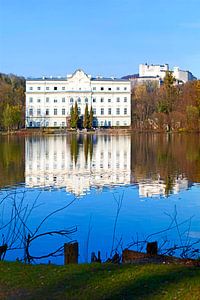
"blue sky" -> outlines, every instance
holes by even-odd
[[[137,73],[139,63],[151,63],[156,64],[169,63],[171,67],[177,65],[184,69],[189,69],[198,77],[200,77],[200,0],[77,0],[0,0],[0,72],[9,73],[26,76],[59,75],[65,75],[71,73],[78,68],[83,68],[88,74],[120,77],[124,75]]]

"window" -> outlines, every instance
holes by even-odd
[[[62,122],[62,127],[66,126],[65,125],[65,122]]]
[[[40,116],[41,114],[41,109],[37,109],[37,116]]]
[[[127,90],[127,87],[124,87],[124,90]]]
[[[108,121],[108,125],[110,128],[111,124],[111,121]]]
[[[117,102],[120,102],[120,98],[118,96],[117,98]]]
[[[120,108],[117,108],[116,110],[116,114],[119,115],[120,113]]]
[[[108,90],[111,91],[111,88],[109,86]]]
[[[111,108],[108,108],[108,115],[111,115]]]
[[[78,114],[81,114],[81,109],[82,108],[78,107]]]
[[[120,87],[115,88],[118,90],[120,90]]]
[[[33,108],[29,109],[29,116],[33,116],[33,109],[31,109]]]
[[[37,99],[37,102],[40,103],[41,101],[41,99]]]
[[[81,103],[81,98],[79,97],[78,99],[78,103]]]
[[[108,102],[111,102],[111,99],[108,99]]]
[[[65,98],[62,98],[62,102],[64,103],[65,102]]]
[[[101,115],[104,115],[104,108],[101,108]]]
[[[96,108],[93,108],[93,114],[96,115]]]
[[[46,97],[46,102],[49,102],[49,97]]]
[[[100,90],[103,91],[104,89],[104,87],[101,87]]]
[[[88,103],[88,98],[85,98],[85,103]]]
[[[57,115],[57,110],[58,109],[54,108],[54,115]]]
[[[54,103],[57,103],[57,99],[54,99]]]
[[[49,115],[49,109],[46,109],[46,115]]]
[[[62,115],[65,115],[65,108],[62,108]]]
[[[127,108],[124,108],[124,115],[127,115]]]
[[[70,103],[73,103],[73,98],[70,98]]]
[[[93,98],[93,103],[97,102],[96,101],[96,98]]]
[[[29,87],[29,90],[33,90],[33,87]]]
[[[65,87],[62,87],[62,90],[65,90]]]
[[[49,90],[49,87],[46,87],[46,90]]]
[[[104,121],[101,121],[101,125],[102,127],[104,123],[102,122]]]
[[[93,90],[96,90],[96,87],[93,87]]]
[[[41,88],[39,87],[37,87],[37,90],[41,90]]]
[[[31,103],[33,102],[33,98],[31,96],[29,99],[30,104]]]
[[[116,121],[116,126],[119,126],[120,125],[119,121]]]
[[[57,126],[57,122],[54,122],[54,126],[56,127]]]
[[[57,87],[54,87],[54,90],[57,90]]]
[[[127,97],[124,97],[124,102],[127,102]]]
[[[104,98],[101,98],[100,101],[101,103],[104,102]]]

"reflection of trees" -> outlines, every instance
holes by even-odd
[[[76,165],[77,161],[79,153],[79,148],[80,144],[79,144],[77,135],[72,134],[70,138],[70,146],[71,156],[71,160],[75,162]]]
[[[183,174],[189,181],[196,182],[200,182],[200,140],[198,134],[189,135],[149,134],[139,134],[132,136],[131,155],[131,168],[135,178],[140,179],[150,178],[155,181],[158,177],[164,181],[166,185],[166,194],[168,194],[172,188],[174,182],[178,175]]]
[[[92,160],[93,152],[93,141],[92,137],[94,136],[91,135],[88,135],[84,136],[84,149],[85,161],[87,165],[88,159],[88,154],[90,158],[90,160]]]
[[[24,182],[24,140],[25,139],[16,137],[8,136],[5,137],[1,136],[0,139],[0,174],[2,174],[2,176],[0,176],[0,187],[17,183]]]

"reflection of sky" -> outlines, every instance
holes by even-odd
[[[159,174],[145,178],[141,178],[135,181],[131,168],[131,141],[130,136],[92,136],[93,148],[91,144],[87,144],[84,136],[79,140],[71,140],[66,136],[53,136],[45,138],[38,137],[26,138],[25,181],[25,188],[17,188],[25,191],[24,208],[27,204],[29,209],[39,193],[41,193],[37,201],[38,206],[32,212],[26,224],[33,229],[37,227],[40,221],[50,213],[64,206],[77,196],[76,201],[66,209],[54,215],[46,221],[39,232],[67,228],[77,224],[78,230],[71,238],[78,240],[80,247],[80,262],[85,262],[87,258],[86,244],[88,236],[90,222],[91,230],[89,240],[89,260],[92,251],[101,251],[103,258],[108,257],[111,250],[113,231],[117,210],[117,200],[124,194],[117,224],[114,246],[122,238],[122,245],[124,249],[136,237],[143,240],[145,236],[167,228],[170,223],[169,215],[173,217],[175,205],[177,209],[177,218],[179,223],[193,216],[190,235],[190,239],[199,238],[200,226],[200,201],[199,197],[200,185],[190,185],[185,177],[180,175],[174,176],[172,182],[169,182],[169,196],[166,196],[167,184],[160,178]],[[60,238],[50,237],[33,242],[31,249],[31,254],[40,255],[46,254],[49,250],[53,251],[68,240]],[[6,200],[0,207],[0,226],[8,220],[11,214],[12,201]],[[167,238],[171,241],[175,240],[179,243],[177,233],[175,229],[168,233]],[[189,227],[189,221],[180,228],[184,238]],[[8,252],[7,258],[14,259],[22,254],[18,253]],[[166,234],[152,237],[160,241],[166,238]],[[64,258],[56,258],[53,262],[62,263]],[[6,191],[0,193],[0,201]]]
[[[178,212],[177,218],[179,223],[193,216],[191,228],[191,238],[196,237],[193,233],[200,231],[200,209],[199,186],[193,186],[190,190],[182,191],[178,194],[174,194],[168,197],[154,198],[139,198],[137,186],[129,186],[125,187],[116,187],[111,189],[107,188],[103,189],[101,193],[93,187],[90,193],[79,198],[70,206],[65,210],[51,217],[44,225],[41,229],[42,232],[51,229],[59,229],[77,225],[79,229],[72,238],[78,240],[80,247],[80,256],[79,261],[84,262],[86,258],[86,242],[88,234],[88,227],[91,218],[91,230],[89,242],[89,260],[92,251],[96,251],[100,250],[104,258],[109,255],[111,248],[113,229],[117,209],[117,205],[113,195],[114,193],[117,200],[118,196],[124,194],[122,205],[117,223],[115,245],[122,236],[123,246],[124,249],[134,236],[138,235],[140,240],[149,234],[165,229],[169,226],[170,218],[165,213],[173,215],[175,204]],[[31,229],[33,228],[49,213],[65,205],[73,199],[73,195],[66,193],[63,189],[51,192],[43,190],[36,204],[42,204],[32,212],[29,220]],[[54,239],[41,239],[33,244],[32,253],[37,254],[44,253],[45,248],[51,249],[58,246],[66,241],[62,239]],[[31,191],[27,190],[26,199],[24,205],[31,204],[38,194],[38,190]],[[178,235],[175,229],[167,235],[170,240],[176,240]],[[189,224],[187,223],[179,228],[183,233],[188,228]],[[4,214],[9,213],[9,209],[5,209],[9,203],[5,203]],[[63,263],[63,258],[58,258],[54,260],[58,263]],[[160,241],[162,236],[158,236]]]

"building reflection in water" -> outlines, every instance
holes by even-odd
[[[189,184],[188,180],[180,175],[177,178],[169,180],[169,182],[165,182],[165,181],[158,178],[158,180],[153,180],[149,179],[140,181],[139,184],[139,196],[142,197],[146,197],[163,196],[167,196],[172,193],[174,194],[178,194],[180,192],[189,188]]]
[[[100,188],[104,186],[127,185],[131,184],[137,186],[140,197],[167,196],[172,193],[176,194],[183,190],[187,189],[192,185],[183,174],[182,176],[181,168],[176,166],[177,158],[175,154],[169,156],[168,161],[159,159],[158,164],[158,157],[166,157],[166,153],[171,153],[165,149],[169,143],[164,143],[163,149],[156,146],[149,137],[145,144],[145,138],[141,140],[128,135],[124,136],[120,135],[102,135],[72,134],[65,136],[31,137],[27,137],[25,143],[26,147],[25,168],[25,181],[27,187],[58,188],[66,188],[67,191],[76,195],[83,195],[93,187]]]
[[[91,189],[91,187],[102,188],[103,186],[124,185],[130,184],[131,172],[130,162],[131,158],[131,140],[130,136],[126,136],[90,135],[72,135],[70,136],[29,137],[25,141],[26,148],[25,167],[25,182],[27,187],[58,188],[66,188],[67,191],[77,195],[82,195]]]

